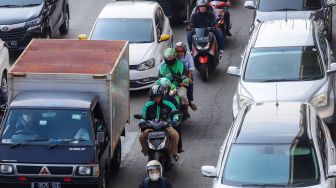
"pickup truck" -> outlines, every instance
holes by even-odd
[[[33,39],[23,53],[8,72],[9,101],[7,110],[0,129],[0,187],[7,187],[12,186],[35,188],[95,187],[102,188],[106,187],[106,181],[110,172],[119,169],[121,161],[121,144],[120,137],[125,135],[125,127],[129,117],[130,108],[129,103],[129,82],[128,41],[101,41],[53,40]]]

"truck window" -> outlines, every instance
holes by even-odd
[[[90,117],[90,113],[86,110],[53,109],[14,109],[16,108],[10,110],[4,122],[1,132],[1,143],[6,143],[38,144],[53,144],[66,141],[71,141],[67,144],[93,145],[93,133]]]
[[[93,110],[93,120],[95,128],[95,131],[98,132],[105,132],[107,131],[106,127],[106,123],[104,117],[99,103],[97,103]]]

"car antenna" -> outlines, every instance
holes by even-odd
[[[279,106],[278,97],[277,84],[275,85],[276,87],[276,107],[278,107]]]

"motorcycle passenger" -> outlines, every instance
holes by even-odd
[[[145,125],[147,120],[158,122],[162,120],[169,121],[170,117],[165,118],[167,114],[163,114],[164,111],[170,113],[172,110],[176,110],[176,107],[172,103],[168,101],[163,99],[163,90],[158,85],[154,85],[150,90],[149,95],[152,100],[148,101],[144,106],[142,112],[142,116],[144,119],[139,123],[140,129]],[[168,134],[170,136],[171,140],[169,148],[169,152],[173,157],[176,162],[179,158],[178,151],[179,134],[175,129],[170,126],[164,129]],[[140,134],[139,139],[144,155],[147,156],[148,154],[148,142],[147,144],[148,137],[148,133],[153,129],[146,129]],[[174,115],[170,125],[177,126],[178,115]]]
[[[162,175],[162,166],[160,162],[155,160],[153,160],[149,162],[148,163],[146,166],[147,177],[139,184],[138,188],[172,188],[172,186],[170,182],[165,178]]]
[[[177,55],[175,49],[171,48],[169,48],[164,51],[164,62],[160,67],[158,78],[162,78],[163,77],[168,78],[171,82],[171,83],[175,85],[177,89],[177,94],[180,98],[182,105],[185,118],[189,118],[190,116],[189,111],[188,113],[189,103],[187,95],[187,89],[189,81],[188,74],[183,62],[177,59]]]
[[[224,19],[226,26],[227,29],[225,34],[228,36],[232,36],[231,32],[230,31],[231,27],[230,16],[229,7],[231,7],[231,0],[221,0],[221,1],[226,3],[227,7],[226,5],[223,10],[224,12]],[[214,0],[210,0],[210,2],[212,1],[216,1]]]
[[[200,28],[211,27],[215,26],[216,22],[216,16],[213,11],[213,9],[206,0],[200,0],[197,4],[196,9],[195,7],[195,12],[191,17],[189,25],[189,28]],[[218,45],[220,57],[222,55],[224,47],[224,38],[222,32],[218,29],[217,28],[214,32]],[[187,34],[187,38],[188,44],[190,51],[192,48],[192,37],[194,33],[195,32],[190,31]]]
[[[197,110],[197,106],[193,103],[193,77],[192,73],[195,68],[193,58],[191,54],[187,49],[186,45],[182,42],[177,42],[175,46],[175,50],[177,54],[178,59],[182,61],[188,71],[189,85],[188,83],[187,91],[187,95],[189,103],[189,105],[193,111]]]

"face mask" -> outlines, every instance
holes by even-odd
[[[158,181],[159,177],[160,179],[160,174],[158,173],[150,173],[149,176],[152,181]]]

